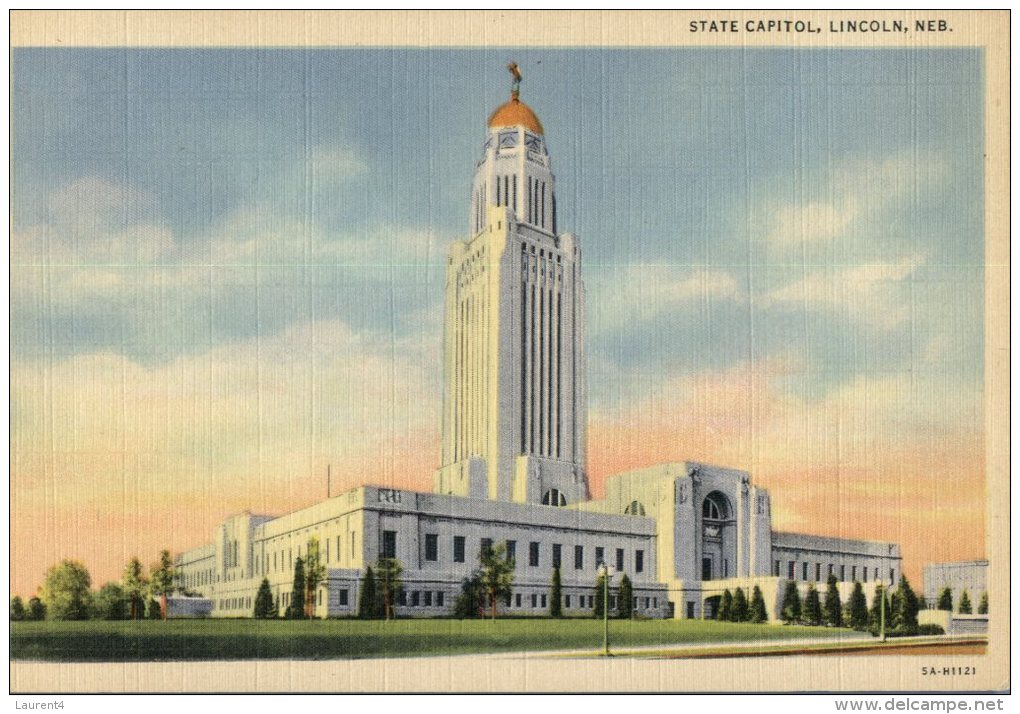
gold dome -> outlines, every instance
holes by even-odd
[[[497,108],[491,115],[488,121],[489,128],[495,128],[521,126],[534,133],[542,135],[544,131],[538,118],[532,109],[527,105],[519,100],[518,94],[514,91],[510,100]]]

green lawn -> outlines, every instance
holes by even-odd
[[[552,620],[399,620],[391,622],[346,620],[308,621],[212,620],[114,622],[11,622],[11,659],[59,661],[126,661],[266,659],[346,659],[394,656],[419,656],[538,650],[584,649],[599,650],[602,645],[602,622],[588,619]],[[750,641],[772,642],[803,638],[837,638],[849,631],[836,629],[668,620],[664,621],[610,621],[610,636],[613,646],[672,645]]]

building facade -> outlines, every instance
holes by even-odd
[[[468,237],[451,245],[446,276],[441,464],[434,476],[433,493],[363,486],[281,517],[236,514],[217,527],[210,543],[178,556],[180,586],[209,600],[213,616],[250,616],[262,578],[268,579],[282,612],[290,603],[295,559],[305,556],[311,538],[317,539],[326,574],[313,596],[318,616],[353,616],[365,570],[382,558],[396,558],[403,567],[404,593],[395,610],[400,616],[437,616],[451,613],[463,580],[477,568],[482,550],[501,542],[515,563],[513,591],[503,610],[520,615],[548,615],[554,568],[561,574],[564,614],[591,615],[599,566],[608,565],[616,584],[624,573],[632,581],[635,613],[648,617],[714,617],[717,599],[725,589],[760,587],[775,622],[786,582],[822,582],[835,574],[846,596],[856,580],[870,592],[878,582],[895,583],[902,567],[898,545],[772,531],[770,495],[743,471],[694,462],[667,463],[608,477],[603,499],[592,500],[586,470],[587,397],[584,302],[580,242],[576,236],[558,232],[555,183],[542,123],[520,98],[517,72],[511,98],[490,115],[484,148],[472,184]]]
[[[963,591],[967,592],[974,612],[976,613],[980,599],[987,591],[987,578],[988,560],[975,560],[928,564],[923,567],[923,580],[924,594],[928,608],[935,608],[940,595],[945,588],[950,588],[954,611],[958,610]]]

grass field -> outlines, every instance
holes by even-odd
[[[602,645],[602,622],[588,619],[552,620],[399,620],[390,622],[346,620],[312,621],[198,620],[117,622],[103,621],[73,622],[11,622],[10,649],[12,659],[79,662],[124,661],[268,659],[350,659],[396,656],[417,656],[541,650],[600,649]],[[805,638],[836,638],[850,634],[844,629],[737,624],[709,621],[671,620],[663,621],[610,621],[610,639],[613,646],[680,645],[750,641],[773,642]]]

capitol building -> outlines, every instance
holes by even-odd
[[[354,616],[364,570],[384,557],[396,558],[403,567],[404,592],[395,610],[399,617],[450,615],[463,582],[478,566],[481,549],[502,542],[516,563],[512,595],[502,611],[521,616],[547,614],[554,567],[560,570],[565,615],[590,615],[594,606],[594,587],[601,564],[632,580],[636,615],[655,618],[713,618],[722,591],[760,587],[773,622],[777,621],[787,580],[820,588],[834,574],[845,600],[854,582],[862,582],[869,599],[877,583],[896,583],[901,573],[900,545],[773,531],[770,494],[739,469],[680,460],[609,476],[602,499],[592,499],[586,468],[587,383],[585,345],[585,297],[581,239],[558,226],[556,183],[541,121],[520,98],[517,66],[511,98],[489,116],[483,150],[471,183],[468,236],[450,246],[446,269],[441,460],[429,493],[365,485],[280,517],[239,513],[218,524],[207,544],[178,555],[179,585],[211,601],[213,616],[251,616],[259,584],[267,578],[282,611],[290,602],[295,560],[306,555],[308,539],[317,538],[326,575],[314,596],[318,617]]]

